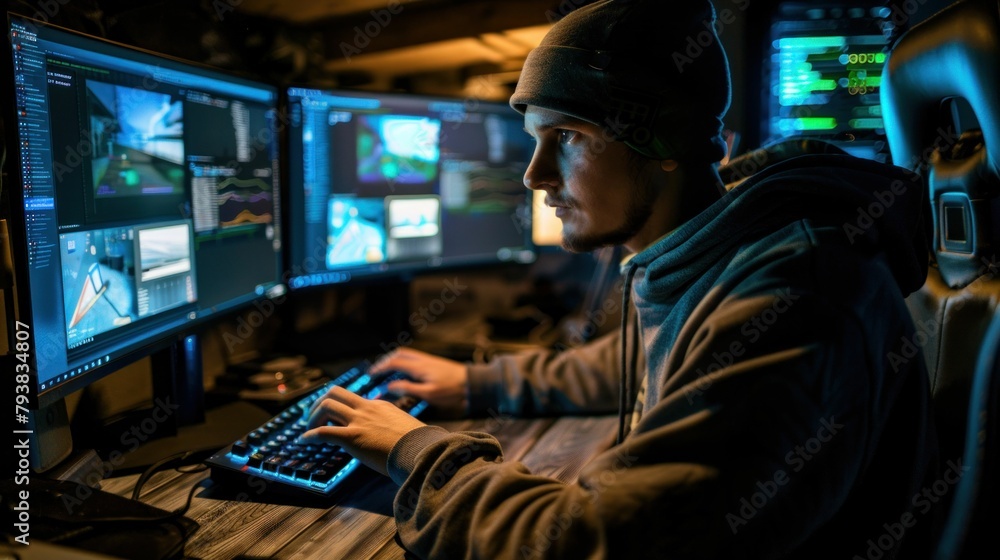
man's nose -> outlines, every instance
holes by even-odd
[[[537,190],[548,190],[553,189],[559,185],[560,181],[560,174],[554,157],[539,145],[536,149],[523,177],[523,183],[528,189]]]

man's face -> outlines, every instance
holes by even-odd
[[[524,176],[524,185],[530,189],[545,191],[545,204],[556,208],[556,214],[562,221],[563,246],[570,251],[590,251],[601,246],[627,244],[647,224],[659,192],[649,175],[647,166],[640,168],[634,164],[624,143],[609,140],[600,127],[558,112],[528,105],[525,115],[525,129],[536,141],[535,151]],[[635,251],[642,247],[628,247]]]

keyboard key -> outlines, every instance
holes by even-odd
[[[280,447],[277,446],[263,445],[256,450],[261,453],[268,456],[280,450]]]
[[[414,407],[419,401],[419,400],[414,397],[406,395],[401,397],[394,402],[395,405],[402,410],[408,411]]]
[[[232,444],[231,452],[238,457],[245,457],[249,454],[250,448],[248,444],[242,440],[238,440]]]
[[[323,469],[318,469],[313,471],[311,477],[311,481],[317,483],[324,484],[330,481],[336,473]]]
[[[300,462],[295,472],[295,478],[305,480],[309,480],[312,473],[316,468],[316,463],[308,462],[302,463]]]
[[[283,475],[293,476],[301,462],[295,459],[289,459],[280,465],[278,473]]]
[[[247,462],[247,466],[255,468],[260,468],[263,462],[267,456],[264,454],[259,452],[251,455]]]
[[[224,453],[213,456],[208,461],[213,470],[235,471],[248,476],[260,476],[273,484],[294,486],[328,496],[333,489],[331,482],[354,459],[339,446],[320,442],[307,443],[299,439],[308,428],[309,411],[318,399],[322,398],[333,384],[348,387],[361,395],[382,398],[411,413],[410,409],[422,410],[427,404],[415,398],[388,393],[386,386],[390,380],[405,378],[397,372],[373,378],[368,376],[367,365],[350,369],[332,382],[302,398],[225,449]]]
[[[336,455],[321,464],[322,468],[335,471],[339,470],[345,466],[350,460],[350,456],[346,455]]]

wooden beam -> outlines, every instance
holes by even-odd
[[[587,3],[587,0],[480,0],[456,1],[419,2],[407,5],[389,2],[380,10],[314,23],[309,28],[322,33],[326,42],[326,56],[331,59],[348,53],[352,56],[465,37],[474,37],[484,34],[551,23],[571,8]]]
[[[286,0],[221,0],[235,8],[254,14],[270,18],[282,20],[299,25],[307,25],[321,19],[329,20],[333,18],[341,18],[349,15],[361,13],[367,14],[371,10],[378,10],[387,6],[388,0],[317,0],[290,2]],[[419,1],[417,0],[397,0],[402,4]]]

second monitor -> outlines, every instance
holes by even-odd
[[[534,146],[523,128],[522,118],[505,104],[403,95],[292,88],[288,89],[290,190],[290,287],[294,289],[345,282],[357,277],[409,273],[429,268],[507,262],[532,262],[536,255],[531,241],[530,198],[521,180]]]

